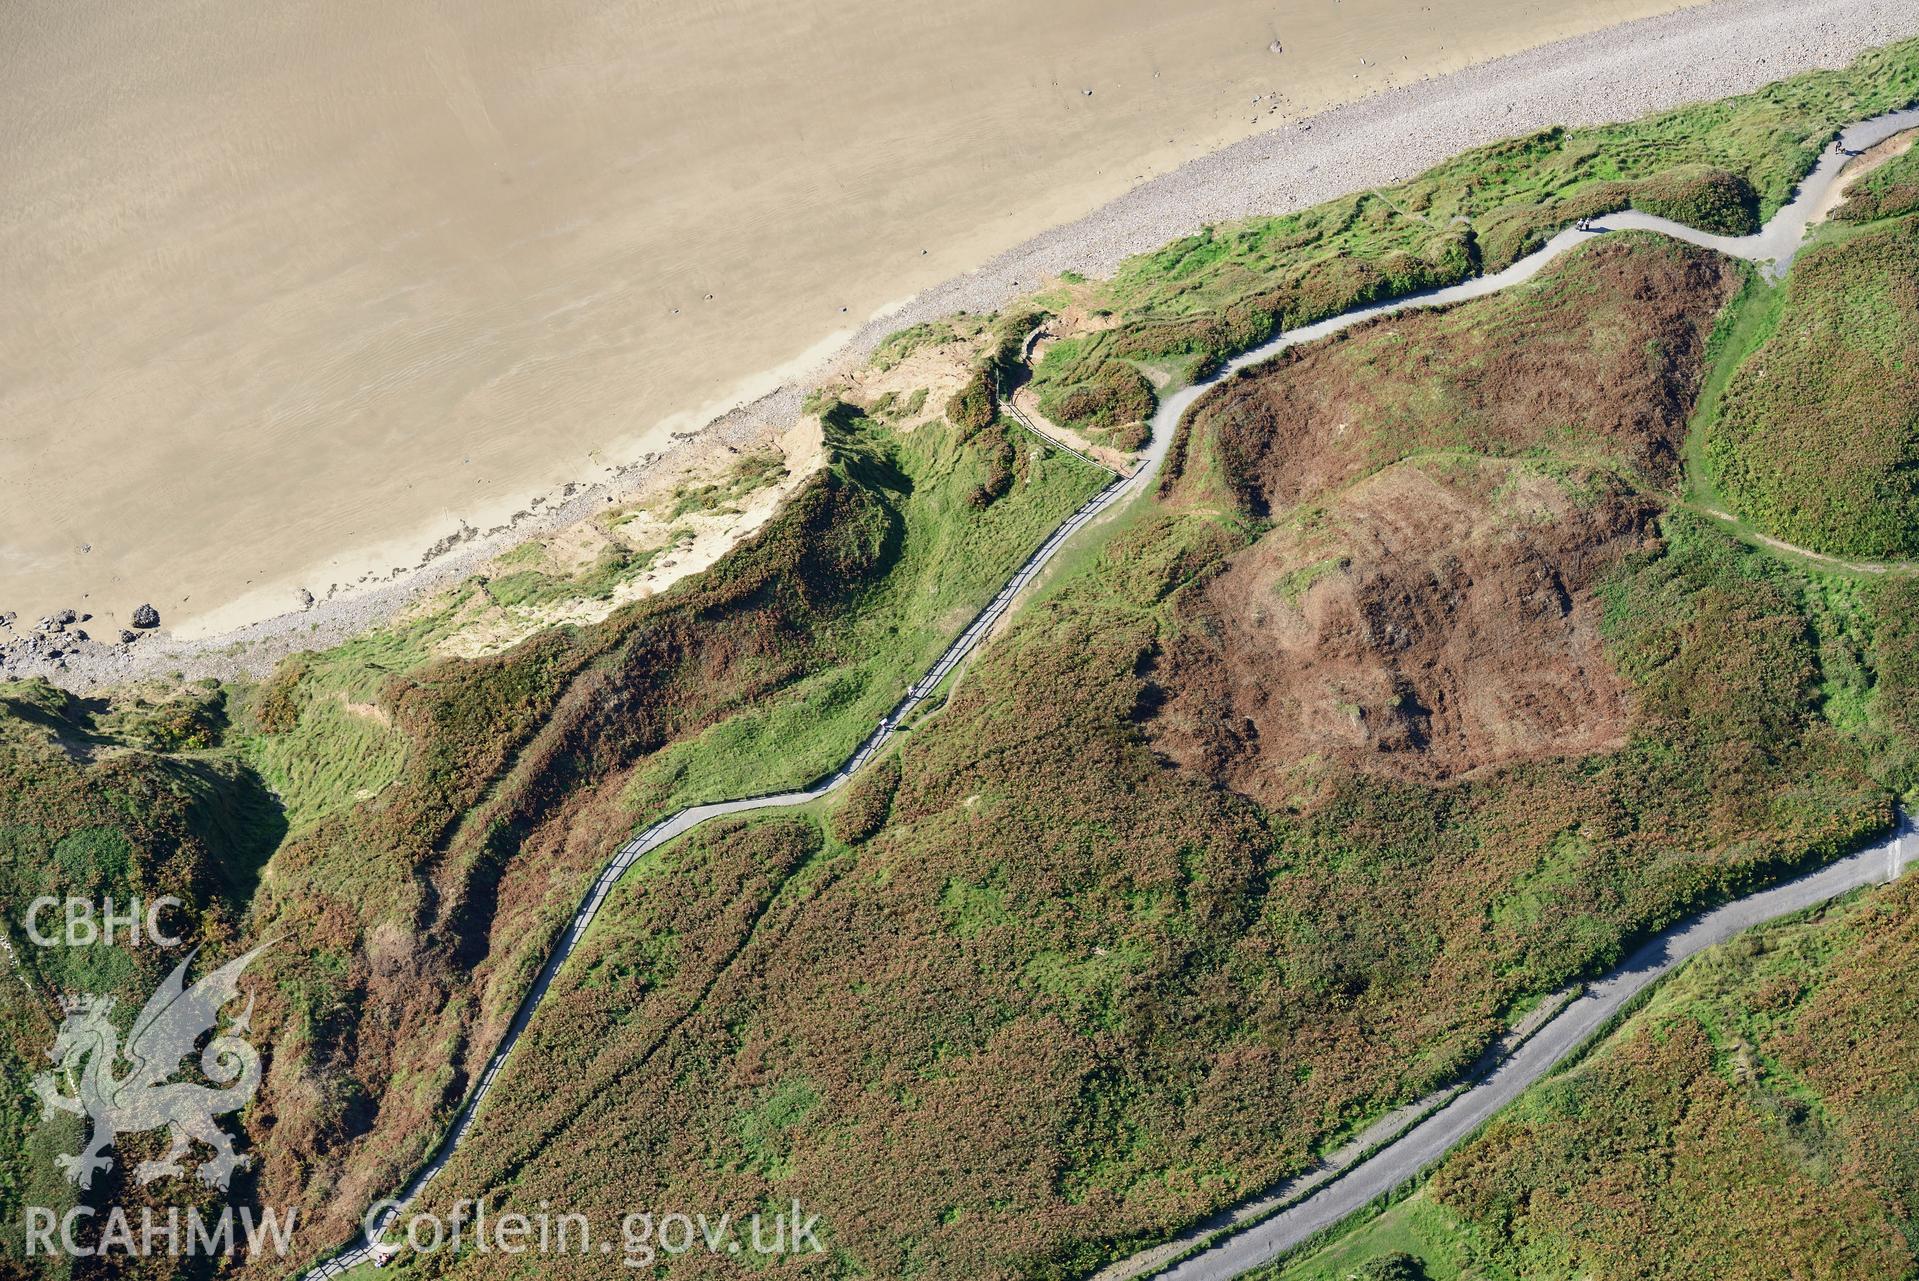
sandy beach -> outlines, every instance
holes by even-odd
[[[179,637],[205,636],[413,567],[428,548],[498,527],[569,482],[594,482],[817,364],[874,314],[1222,144],[1335,103],[1676,5],[1677,0],[1437,0],[1413,17],[1399,0],[1215,1],[1172,9],[1143,0],[1070,0],[1038,7],[994,0],[905,7],[868,0],[618,7],[599,2],[265,6],[222,0],[26,0],[0,13],[8,67],[0,132],[5,189],[0,342],[0,608],[30,617],[71,605],[116,628],[149,599]]]
[[[998,152],[974,163],[999,114],[950,125],[944,151],[902,150],[906,116],[864,123],[829,137],[767,108],[766,137],[794,127],[828,150],[864,138],[869,164],[823,169],[773,157],[674,212],[694,178],[623,201],[638,174],[684,139],[623,140],[630,171],[598,173],[566,211],[553,183],[604,139],[569,136],[557,152],[500,134],[524,154],[488,179],[518,197],[445,189],[360,194],[409,204],[412,225],[387,220],[385,254],[357,259],[339,243],[344,229],[374,230],[310,174],[298,185],[334,214],[324,257],[311,242],[272,238],[224,209],[171,248],[153,244],[154,227],[75,203],[83,174],[126,199],[179,212],[180,193],[256,179],[252,173],[203,173],[156,196],[96,166],[92,147],[126,149],[106,136],[64,140],[72,159],[55,166],[48,140],[9,136],[8,153],[39,159],[8,219],[63,250],[35,260],[14,236],[0,252],[37,304],[3,319],[17,376],[0,383],[1,610],[73,605],[114,623],[143,598],[159,604],[174,639],[91,660],[73,678],[83,684],[159,664],[259,668],[285,649],[349,635],[460,568],[515,511],[524,530],[576,516],[640,473],[616,470],[657,453],[729,405],[767,392],[835,350],[852,360],[887,331],[922,317],[991,306],[1065,267],[1094,273],[1207,221],[1302,205],[1407,174],[1474,144],[1546,124],[1610,119],[1742,90],[1806,67],[1842,65],[1866,47],[1919,32],[1919,12],[1888,0],[1734,0],[1667,14],[1422,80],[1461,50],[1457,27],[1348,0],[1316,51],[1310,23],[1235,10],[1182,16],[1180,29],[1239,26],[1233,40],[1152,48],[1156,84],[1220,86],[1247,68],[1230,116],[1191,87],[1093,117],[1090,104],[1124,100],[1127,81],[1066,72],[1036,54],[1076,30],[1022,31],[1017,80],[1049,86],[1047,103],[1005,118]],[[1532,4],[1476,5],[1472,24],[1504,12],[1517,43],[1667,5],[1592,5],[1569,17]],[[640,247],[758,234],[762,242],[696,265]],[[462,179],[486,120],[498,131],[507,109],[483,95],[484,111],[451,116]],[[971,93],[1008,64],[954,57],[976,75],[916,86],[920,96]],[[736,435],[791,414],[791,384],[726,423]],[[1116,21],[1099,27],[1134,58],[1163,20]],[[169,279],[186,295],[248,296],[251,309],[193,311],[162,288]],[[1393,68],[1345,40],[1428,41]],[[192,643],[291,606],[300,586],[323,598],[315,610]],[[827,193],[767,211],[762,195],[804,178]],[[520,239],[495,243],[480,214],[521,213]],[[698,225],[700,208],[749,211],[739,227]],[[434,542],[456,553],[382,584]],[[120,85],[106,96],[129,111],[157,88]],[[1140,182],[1189,143],[1206,154]],[[1291,118],[1360,92],[1370,95],[1300,123]],[[1184,136],[1159,123],[1176,106],[1189,112]],[[879,305],[945,274],[903,308]],[[364,103],[323,117],[346,130]],[[1258,33],[1252,55],[1218,52]],[[284,203],[260,219],[306,217]],[[748,302],[718,280],[733,269]],[[366,575],[366,590],[324,598]],[[111,307],[75,281],[95,278]],[[209,147],[226,125],[203,121]],[[887,313],[856,331],[847,318]],[[261,164],[293,164],[270,148]]]

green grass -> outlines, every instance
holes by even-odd
[[[80,1195],[60,1174],[53,1158],[81,1147],[83,1123],[63,1115],[44,1120],[28,1082],[51,1066],[46,1057],[60,1016],[54,997],[71,991],[113,997],[123,1029],[180,956],[151,947],[130,947],[122,934],[110,945],[35,947],[27,937],[28,905],[38,898],[87,900],[98,908],[107,897],[124,911],[130,898],[178,901],[160,912],[160,926],[222,951],[259,885],[262,864],[286,831],[271,797],[256,775],[222,749],[224,691],[170,681],[149,681],[111,697],[74,697],[37,680],[0,683],[0,900],[9,905],[5,926],[7,982],[0,1002],[0,1238],[11,1258],[19,1258],[24,1207],[100,1203],[100,1194]],[[38,924],[58,936],[62,926],[43,915]]]
[[[247,735],[238,740],[239,749],[280,798],[290,829],[297,831],[375,797],[400,776],[406,753],[405,739],[381,719],[377,710],[350,710],[345,699],[313,688],[302,692],[307,701],[294,732],[275,735]]]
[[[236,688],[233,698],[244,709],[227,745],[260,774],[281,800],[291,830],[301,831],[376,797],[401,776],[408,754],[407,736],[392,725],[384,696],[391,681],[431,660],[435,644],[456,630],[463,607],[477,587],[470,583],[411,617],[381,625],[328,650],[303,654],[287,660],[269,680],[258,686]]]
[[[1798,258],[1780,303],[1755,301],[1746,338],[1760,338],[1712,402],[1703,420],[1703,469],[1730,508],[1757,530],[1820,554],[1891,560],[1919,555],[1919,314],[1919,221],[1918,217],[1888,223],[1807,252]]]
[[[1813,579],[1832,581],[1868,581],[1904,575],[1907,571],[1899,564],[1871,564],[1855,569],[1850,563],[1807,550],[1805,555],[1763,540],[1767,533],[1739,515],[1721,493],[1710,441],[1722,432],[1718,425],[1727,393],[1735,376],[1775,334],[1786,312],[1787,287],[1767,281],[1760,272],[1748,269],[1742,291],[1720,316],[1707,355],[1707,373],[1689,423],[1684,445],[1685,503],[1716,519],[1719,526],[1744,542],[1793,565]]]
[[[1146,378],[1130,363],[1100,356],[1087,338],[1069,337],[1050,345],[1032,375],[1040,410],[1051,421],[1105,443],[1115,436],[1115,430],[1150,421],[1157,408],[1158,398]],[[1120,431],[1115,442],[1130,450],[1145,442],[1144,431]]]
[[[1870,53],[1846,71],[1807,73],[1748,95],[1609,126],[1550,130],[1476,149],[1397,186],[1358,194],[1298,212],[1215,227],[1124,263],[1112,280],[1089,293],[1088,305],[1118,314],[1120,327],[1090,337],[1086,356],[1138,360],[1195,356],[1208,365],[1255,345],[1275,331],[1329,317],[1359,304],[1498,270],[1576,219],[1634,205],[1711,230],[1750,232],[1783,203],[1840,126],[1919,98],[1919,41]]]
[[[1274,586],[1275,594],[1289,605],[1296,606],[1314,584],[1329,575],[1343,571],[1351,561],[1348,557],[1342,555],[1325,558],[1301,567],[1286,574]]]
[[[770,1179],[781,1178],[789,1167],[791,1132],[819,1102],[819,1092],[804,1077],[789,1077],[779,1082],[761,1100],[740,1112],[733,1125],[743,1154],[743,1164]]]
[[[1743,289],[1719,317],[1707,351],[1707,371],[1688,428],[1685,445],[1686,495],[1692,502],[1717,510],[1724,510],[1707,448],[1728,387],[1738,369],[1774,332],[1784,308],[1785,288],[1769,283],[1762,274],[1747,267]]]
[[[986,476],[985,464],[951,427],[933,423],[902,437],[868,427],[857,428],[858,449],[874,451],[867,469],[895,494],[900,530],[897,552],[887,574],[826,642],[844,660],[804,676],[774,698],[729,717],[697,736],[668,747],[647,765],[632,790],[631,803],[650,812],[811,783],[843,760],[1051,530],[1104,484],[1104,474],[1061,451],[1043,450],[1024,432],[1012,435],[1018,467],[1009,491],[981,512],[967,499]]]
[[[1466,1253],[1458,1219],[1417,1193],[1357,1222],[1324,1246],[1275,1266],[1261,1268],[1247,1274],[1244,1281],[1352,1281],[1370,1261],[1398,1253],[1418,1259],[1429,1281],[1453,1281],[1475,1275],[1466,1268]]]
[[[1846,200],[1832,216],[1841,222],[1866,223],[1919,211],[1919,151],[1909,150],[1862,178],[1849,189]]]
[[[955,341],[961,337],[960,327],[948,321],[937,321],[918,324],[891,334],[881,341],[872,358],[874,367],[883,371],[893,368],[910,356],[923,349]]]

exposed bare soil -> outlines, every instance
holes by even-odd
[[[1602,653],[1595,583],[1623,552],[1640,544],[1657,505],[1594,473],[1569,487],[1519,463],[1443,460],[1397,465],[1353,487],[1308,528],[1275,530],[1180,599],[1178,636],[1157,659],[1152,686],[1163,700],[1146,722],[1156,749],[1266,803],[1284,803],[1307,789],[1327,764],[1430,783],[1517,760],[1603,752],[1623,745],[1629,717],[1628,693]]]
[[[1678,484],[1682,443],[1715,317],[1739,282],[1735,267],[1710,253],[1669,242],[1621,237],[1570,258],[1528,286],[1447,311],[1396,317],[1307,348],[1229,383],[1200,406],[1173,500],[1202,508],[1222,503],[1276,527],[1179,595],[1172,638],[1162,644],[1140,716],[1157,751],[1271,805],[1309,800],[1331,768],[1434,783],[1512,762],[1610,751],[1624,743],[1631,711],[1627,690],[1603,653],[1595,588],[1608,568],[1647,539],[1660,492]]]
[[[1815,226],[1829,219],[1838,208],[1845,204],[1853,187],[1874,172],[1909,152],[1919,140],[1919,130],[1911,130],[1896,135],[1858,154],[1845,168],[1838,179],[1828,190],[1811,218],[1811,225]]]

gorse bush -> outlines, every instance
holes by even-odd
[[[1758,194],[1743,176],[1720,169],[1700,166],[1671,170],[1638,183],[1623,193],[1634,208],[1704,231],[1733,236],[1754,234],[1761,228]]]
[[[945,407],[946,418],[965,435],[982,430],[994,421],[998,411],[995,371],[988,362],[975,369],[961,388],[950,396]]]
[[[1092,429],[1139,422],[1151,416],[1155,408],[1155,399],[1150,384],[1136,371],[1121,363],[1108,361],[1103,364],[1093,380],[1072,389],[1059,398],[1055,407],[1058,420],[1080,429]]]
[[[1397,1252],[1392,1254],[1379,1256],[1369,1261],[1351,1274],[1350,1281],[1427,1281],[1427,1272],[1419,1259],[1405,1252]]]

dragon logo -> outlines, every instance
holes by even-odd
[[[81,1188],[89,1187],[95,1172],[111,1169],[112,1160],[102,1154],[119,1136],[169,1127],[172,1145],[160,1160],[140,1162],[134,1172],[141,1184],[185,1172],[181,1159],[195,1140],[215,1150],[195,1173],[202,1183],[225,1190],[234,1171],[248,1166],[252,1158],[236,1154],[228,1136],[212,1118],[241,1109],[258,1088],[261,1078],[259,1055],[244,1038],[254,1006],[250,997],[243,1013],[210,1041],[200,1058],[201,1069],[216,1087],[172,1080],[202,1035],[216,1026],[221,1008],[238,996],[238,981],[245,968],[270,944],[262,944],[186,988],[184,976],[198,949],[185,958],[151,996],[132,1025],[122,1052],[117,1031],[109,1019],[113,998],[63,997],[63,1021],[49,1055],[60,1073],[40,1073],[32,1082],[47,1118],[57,1110],[89,1118],[92,1130],[82,1152],[56,1158],[67,1177]],[[123,1058],[128,1070],[115,1076],[116,1066]],[[61,1076],[73,1094],[60,1093]]]

